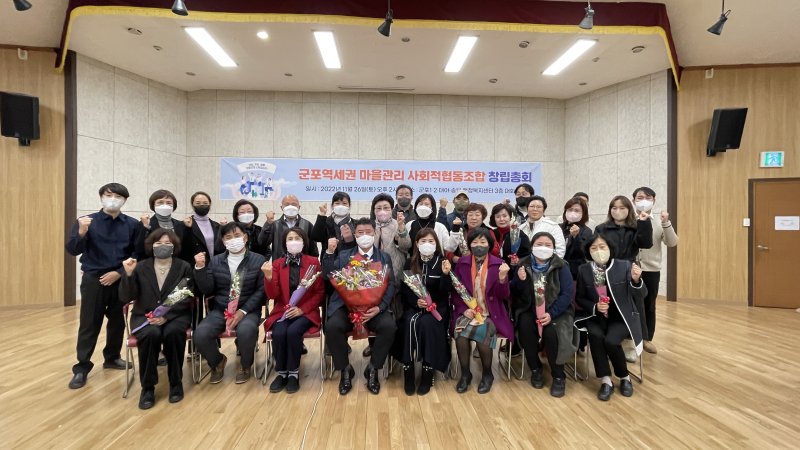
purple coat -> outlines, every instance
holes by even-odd
[[[490,254],[488,261],[489,265],[486,282],[486,304],[491,318],[495,325],[500,336],[513,340],[514,336],[513,326],[508,316],[506,305],[510,300],[510,283],[508,279],[503,283],[499,282],[499,268],[504,261]],[[470,293],[473,293],[472,262],[472,257],[461,257],[453,269],[454,273]],[[452,317],[451,330],[454,329],[456,319],[462,315],[468,308],[454,288],[451,296],[454,312]]]

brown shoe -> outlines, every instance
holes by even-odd
[[[245,368],[239,366],[236,376],[235,381],[236,384],[242,384],[247,382],[251,377],[251,367]]]
[[[227,358],[224,354],[220,363],[218,363],[217,367],[211,369],[210,384],[217,384],[221,382],[223,378],[224,374],[224,370],[227,362]]]
[[[643,347],[644,351],[645,351],[652,354],[656,354],[657,353],[657,349],[655,345],[650,341],[644,341]]]

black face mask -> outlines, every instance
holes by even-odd
[[[397,203],[398,201],[399,206],[403,208],[407,208],[411,203],[411,199],[410,198],[402,197],[403,198],[398,198]]]
[[[210,206],[194,206],[193,208],[196,214],[201,217],[205,216],[208,214],[210,210]]]
[[[517,197],[516,199],[516,203],[519,208],[525,208],[530,199],[530,197]]]
[[[477,245],[471,247],[471,251],[473,255],[480,258],[486,256],[489,252],[489,247],[487,246]]]

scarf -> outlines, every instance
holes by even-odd
[[[548,270],[551,263],[552,259],[549,260],[544,263],[538,263],[535,257],[531,256],[531,265],[532,271],[539,273],[544,273]]]
[[[472,296],[477,300],[478,305],[487,317],[488,315],[485,301],[486,291],[486,284],[489,262],[489,256],[487,255],[481,264],[479,269],[475,256],[473,254],[472,258],[471,273],[471,278],[473,282]]]
[[[171,220],[171,216],[163,216],[156,213],[154,215],[157,220],[159,227],[165,229],[172,230],[174,229],[173,224]]]
[[[299,266],[301,265],[302,253],[297,253],[299,254],[294,255],[287,253],[285,256],[285,266],[289,266],[292,265],[300,267]]]

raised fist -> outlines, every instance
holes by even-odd
[[[524,267],[520,267],[517,274],[520,281],[525,281],[527,278],[527,273]]]
[[[78,232],[81,237],[85,235],[88,231],[90,225],[93,219],[91,217],[87,216],[83,216],[78,219],[79,228]]]
[[[137,260],[132,258],[129,258],[124,261],[123,262],[123,267],[127,275],[128,276],[132,276],[137,265]]]
[[[319,207],[319,209],[320,215],[325,216],[327,216],[327,212],[328,208],[327,204],[321,204]]]
[[[191,228],[193,224],[193,221],[192,216],[187,216],[183,221],[184,224],[187,228]]]
[[[144,227],[149,230],[150,228],[150,219],[149,215],[145,214],[141,216],[140,220]]]
[[[439,201],[441,209],[442,208],[446,208],[448,202],[447,198],[443,197],[441,197]]]
[[[334,237],[328,239],[328,243],[327,248],[328,253],[334,253],[338,245],[338,239]]]
[[[273,211],[270,211],[266,212],[266,223],[267,225],[271,225],[275,220],[275,214]]]
[[[201,252],[201,253],[196,254],[194,258],[195,259],[196,267],[200,269],[201,269],[205,267],[206,261],[205,253]]]

